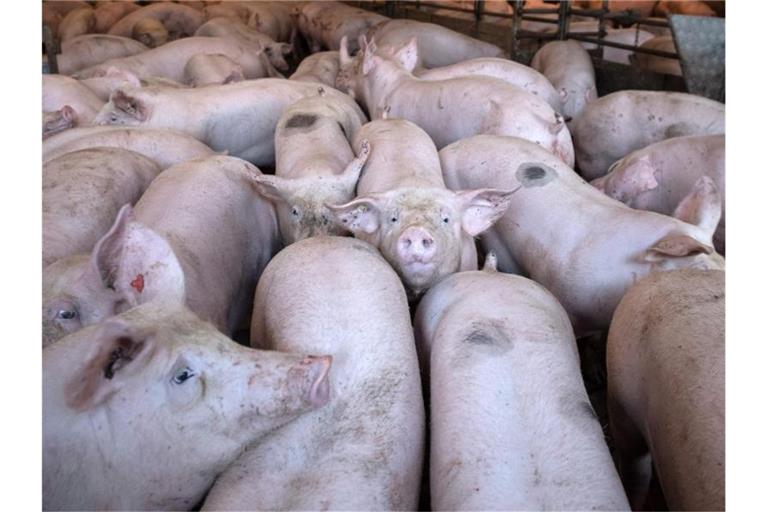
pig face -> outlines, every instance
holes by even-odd
[[[145,101],[136,94],[137,90],[124,90],[121,88],[114,91],[111,95],[109,101],[94,119],[92,124],[101,125],[112,125],[135,126],[139,125],[148,119],[149,113],[149,108]]]
[[[291,44],[274,42],[269,44],[264,47],[264,51],[271,64],[277,69],[281,71],[288,71],[289,67],[284,57],[292,52]]]
[[[126,205],[120,211],[114,225],[95,246],[91,255],[80,255],[62,259],[46,267],[43,272],[43,304],[42,308],[43,342],[44,347],[71,333],[91,324],[96,323],[142,303],[155,300],[181,304],[185,299],[184,273],[168,242],[148,228],[134,221],[130,206]]]
[[[460,270],[462,259],[463,243],[473,243],[472,238],[486,230],[505,213],[510,204],[512,192],[492,189],[484,189],[456,192],[438,188],[405,188],[362,197],[344,205],[330,206],[336,222],[356,235],[376,246],[400,276],[413,296],[418,296],[445,276]]]

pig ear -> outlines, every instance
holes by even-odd
[[[112,66],[107,68],[105,76],[110,77],[120,77],[128,81],[131,86],[137,87],[141,87],[141,83],[139,78],[133,73],[129,71],[119,68]]]
[[[625,169],[625,176],[631,192],[633,196],[646,191],[655,189],[659,185],[655,175],[656,169],[651,163],[649,157],[646,155],[641,158]],[[609,173],[620,162],[609,168]]]
[[[685,222],[696,225],[703,229],[710,236],[712,236],[720,220],[722,212],[721,199],[716,185],[712,179],[706,176],[702,176],[697,180],[692,190],[679,204],[674,212],[673,216]]]
[[[341,67],[346,66],[350,63],[351,59],[348,50],[348,39],[346,35],[342,37],[340,43],[340,47],[339,51],[340,63]]]
[[[361,172],[369,156],[371,147],[369,142],[367,139],[363,139],[361,143],[361,148],[357,157],[350,162],[339,177],[339,179],[344,189],[354,194]]]
[[[379,198],[368,196],[356,199],[348,203],[341,205],[326,205],[333,216],[336,223],[356,235],[361,234],[371,234],[375,232],[379,229]]]
[[[82,371],[66,384],[65,392],[67,405],[78,411],[84,411],[103,404],[122,387],[130,376],[137,374],[141,368],[145,367],[154,352],[155,346],[154,337],[130,325],[120,318],[114,318],[105,321],[94,330],[94,347]]]
[[[564,88],[560,88],[558,91],[560,97],[562,102],[564,102],[567,100],[568,94],[567,90]]]
[[[407,45],[400,49],[394,54],[394,57],[409,73],[415,69],[418,59],[418,50],[417,39],[414,35]]]
[[[104,287],[114,290],[123,301],[130,307],[152,300],[159,299],[175,303],[183,303],[185,299],[184,274],[180,264],[168,242],[152,230],[134,220],[131,205],[125,205],[121,209],[113,226],[95,245],[91,258],[91,266]]]
[[[280,53],[284,55],[286,55],[290,54],[293,50],[293,48],[291,44],[287,43],[279,43],[278,48]]]
[[[698,254],[711,254],[714,250],[712,246],[703,243],[687,235],[676,233],[670,233],[660,240],[645,253],[644,260],[648,262],[655,262],[671,258],[694,256]]]
[[[476,189],[478,190],[461,191],[456,193],[462,212],[462,227],[465,232],[472,236],[478,235],[493,225],[498,219],[502,217],[509,207],[515,190],[509,191],[494,189]]]
[[[257,175],[251,177],[258,193],[268,199],[275,202],[287,202],[291,191],[291,181],[274,175]]]
[[[140,121],[146,120],[147,116],[147,107],[140,99],[133,97],[118,88],[112,95],[110,99],[112,101],[116,108],[130,115]]]
[[[364,76],[369,74],[373,69],[381,63],[381,58],[371,53],[366,50],[366,51],[363,57],[362,69],[362,73]]]

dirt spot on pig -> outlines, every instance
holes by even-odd
[[[557,176],[556,171],[552,168],[541,163],[522,163],[519,167],[515,175],[517,179],[523,187],[536,187],[545,185],[554,180]]]
[[[313,126],[317,120],[317,116],[313,115],[305,114],[296,114],[289,119],[286,123],[285,128],[307,128]]]

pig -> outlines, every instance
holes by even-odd
[[[140,153],[154,161],[163,169],[188,160],[213,155],[213,150],[193,137],[177,132],[169,130],[112,126],[98,126],[94,127],[74,128],[50,137],[43,142],[43,163],[65,154],[82,149],[97,147],[112,147],[126,149]]]
[[[94,32],[96,21],[94,11],[90,6],[71,10],[62,20],[58,28],[58,36],[60,41],[66,41],[81,35]]]
[[[128,1],[116,1],[112,2],[97,2],[94,11],[96,21],[94,29],[95,33],[105,33],[118,21],[123,17],[141,8],[140,6]]]
[[[552,41],[544,45],[535,54],[530,66],[543,74],[560,94],[563,106],[561,111],[566,118],[572,119],[579,116],[589,102],[597,99],[597,90],[595,80],[595,73],[591,58],[585,49],[577,42],[573,40]]]
[[[44,74],[42,80],[43,101],[42,110],[48,112],[59,110],[68,105],[76,114],[79,125],[89,125],[103,107],[105,103],[93,93],[89,88],[72,78],[63,75],[49,74]]]
[[[655,37],[654,33],[648,30],[636,28],[626,28],[622,29],[609,29],[607,34],[603,40],[627,45],[640,46],[647,41]],[[630,65],[630,58],[633,53],[633,51],[605,46],[603,49],[603,59],[609,61]],[[586,44],[582,43],[583,47]]]
[[[408,45],[411,40],[416,37],[419,50],[416,65],[430,69],[452,65],[466,60],[484,57],[505,57],[504,51],[495,45],[478,40],[436,24],[404,19],[394,19],[380,24],[368,32],[368,39],[374,38],[381,47],[388,46],[398,49]],[[354,52],[354,47],[349,50]]]
[[[223,2],[218,4],[208,5],[202,10],[206,21],[219,17],[229,17],[237,19],[246,24],[250,15],[250,11],[246,4],[239,2]]]
[[[185,88],[187,85],[165,78],[159,77],[146,77],[140,78],[129,71],[114,67],[110,67],[104,70],[103,76],[97,76],[90,78],[80,80],[80,83],[86,86],[98,97],[106,103],[113,92],[121,87],[131,86],[138,87],[158,87]]]
[[[578,168],[582,176],[590,181],[605,175],[612,164],[635,150],[669,138],[690,135],[725,134],[725,109],[722,103],[692,94],[662,91],[624,90],[609,94],[588,104],[580,116],[570,124]]]
[[[45,139],[55,134],[74,127],[77,123],[77,114],[73,108],[68,105],[64,105],[61,109],[47,112],[43,111],[43,119],[42,138]]]
[[[209,85],[216,85],[245,80],[244,79],[242,67],[238,64],[222,54],[199,54],[190,58],[185,66],[184,72],[185,76],[185,82],[193,87],[199,87]]]
[[[289,68],[284,56],[292,52],[292,48],[290,44],[277,42],[270,37],[255,30],[250,28],[238,20],[231,18],[215,18],[208,21],[204,24],[195,32],[195,36],[202,37],[231,37],[248,42],[255,46],[263,49],[273,66],[277,69],[286,72]]]
[[[580,371],[579,354],[568,316],[555,297],[539,284],[522,277],[497,272],[490,254],[483,271],[467,271],[451,275],[430,289],[418,305],[413,325],[430,396],[430,489],[432,510],[629,510],[629,505],[604,438],[601,425],[590,403]]]
[[[131,37],[135,24],[146,18],[152,18],[162,23],[165,27],[171,40],[193,35],[194,33],[204,21],[203,13],[193,8],[180,4],[168,2],[157,2],[143,7],[123,17],[109,29],[109,34],[125,37]]]
[[[474,237],[487,229],[504,214],[512,199],[512,191],[488,188],[451,192],[445,186],[435,145],[424,130],[404,119],[384,119],[365,124],[355,135],[353,146],[359,155],[365,139],[372,149],[357,186],[357,198],[345,204],[328,206],[336,222],[359,238],[376,246],[402,279],[411,298],[416,300],[430,287],[451,273],[478,268]]]
[[[483,135],[460,141],[440,151],[442,169],[448,187],[453,190],[471,187],[495,187],[517,190],[505,215],[480,238],[483,248],[496,253],[501,271],[524,274],[547,288],[561,303],[569,315],[578,336],[607,328],[614,310],[624,293],[634,281],[652,272],[680,268],[722,268],[725,262],[712,248],[712,235],[718,223],[721,203],[716,185],[707,177],[685,198],[684,207],[674,212],[677,218],[629,208],[589,185],[561,161],[536,145],[519,138]]]
[[[86,34],[61,43],[62,53],[56,56],[60,74],[71,75],[80,70],[100,64],[108,60],[131,56],[147,51],[149,48],[137,41],[130,38],[96,34]]]
[[[294,8],[290,3],[280,2],[248,2],[246,4],[249,11],[248,19],[246,21],[247,25],[263,34],[267,35],[275,41],[286,42],[290,42],[296,29],[293,19],[292,12]]]
[[[353,103],[349,97],[338,91],[313,84],[274,78],[268,78],[200,88],[169,90],[154,90],[130,88],[118,89],[94,121],[103,124],[128,125],[176,130],[194,137],[211,147],[215,151],[228,151],[230,155],[246,159],[257,165],[274,166],[274,134],[277,123],[285,108],[301,98],[325,94],[339,101]]]
[[[83,1],[53,1],[49,0],[42,2],[42,19],[43,25],[48,25],[51,29],[53,35],[58,34],[59,26],[66,15],[73,10],[83,8],[92,8],[89,4]]]
[[[268,266],[257,288],[251,331],[251,346],[295,353],[332,354],[334,367],[330,375],[330,400],[324,408],[305,414],[247,451],[220,476],[206,499],[202,510],[417,510],[424,448],[425,416],[418,365],[407,300],[401,283],[386,262],[366,242],[344,237],[314,237],[286,247]]]
[[[169,38],[169,34],[164,25],[159,21],[153,18],[145,18],[136,22],[133,27],[131,34],[132,38],[144,44],[149,48],[155,48],[168,42]]]
[[[336,87],[336,80],[340,67],[339,51],[327,51],[313,54],[303,59],[294,73],[289,79],[310,82],[317,82],[332,87]]]
[[[163,171],[151,184],[136,204],[134,213],[128,204],[121,209],[113,226],[97,243],[91,253],[60,259],[43,270],[43,303],[44,343],[50,344],[65,334],[114,315],[124,309],[154,300],[184,297],[191,310],[226,334],[232,335],[250,313],[256,281],[267,263],[280,247],[276,215],[272,205],[260,197],[252,184],[253,176],[261,174],[257,168],[237,158],[216,155],[181,163]]]
[[[343,103],[323,96],[302,99],[286,109],[278,123],[275,134],[276,167],[274,175],[263,175],[254,178],[260,193],[275,204],[283,243],[287,245],[308,237],[324,235],[343,235],[347,231],[332,222],[332,215],[326,204],[336,204],[345,203],[353,199],[360,172],[369,155],[371,145],[366,141],[362,141],[360,154],[356,157],[351,148],[349,139],[366,121],[364,116],[354,103]]]
[[[43,350],[43,419],[42,424],[43,510],[189,510],[199,503],[215,480],[246,448],[292,420],[322,406],[328,401],[331,358],[257,350],[243,347],[224,336],[181,305],[148,303],[94,326],[88,327]]]
[[[184,68],[189,58],[201,53],[220,53],[225,55],[242,66],[245,78],[255,78],[260,76],[263,71],[263,66],[261,60],[261,48],[247,41],[240,39],[216,37],[190,37],[168,43],[140,54],[128,57],[108,60],[98,65],[81,70],[74,74],[75,78],[82,79],[103,76],[112,67],[123,69],[143,78],[148,76],[163,77],[182,83],[184,79]]]
[[[637,52],[630,57],[632,65],[638,68],[654,72],[679,76],[683,76],[680,60]],[[644,42],[640,48],[665,51],[670,53],[677,54],[677,51],[674,39],[671,35],[666,36],[657,36]]]
[[[609,330],[606,353],[608,385],[607,389],[609,422],[616,449],[617,465],[634,508],[639,509],[648,493],[652,461],[669,510],[725,510],[725,340],[724,336],[725,296],[725,273],[721,271],[688,269],[652,274],[630,288],[619,304]]]
[[[716,13],[713,9],[704,2],[698,1],[686,1],[686,2],[659,0],[654,8],[654,15],[666,17],[670,14],[677,14],[714,17]]]
[[[324,50],[339,51],[342,38],[346,36],[350,42],[352,52],[356,51],[358,38],[366,34],[371,28],[388,21],[391,18],[362,9],[350,6],[337,2],[306,2],[303,6],[298,7],[297,26],[299,31],[308,42],[311,54]]]
[[[574,153],[569,131],[562,116],[554,111],[543,99],[515,86],[494,78],[481,76],[452,78],[448,80],[431,81],[418,79],[411,74],[418,59],[417,41],[413,38],[408,45],[394,53],[391,58],[375,55],[375,44],[366,45],[357,80],[360,101],[366,106],[372,119],[380,117],[385,109],[393,117],[401,117],[417,124],[429,134],[438,149],[460,139],[483,133],[521,136],[543,146],[569,165],[573,165]],[[353,85],[352,94],[357,97]]]
[[[677,137],[649,145],[628,155],[611,166],[608,174],[591,182],[591,184],[611,197],[624,203],[633,208],[653,211],[667,215],[672,215],[677,207],[694,186],[697,180],[702,176],[709,176],[718,188],[721,198],[721,217],[713,237],[714,245],[719,254],[725,254],[725,135],[702,135],[698,136]]]
[[[62,258],[90,252],[98,241],[111,227],[120,208],[126,203],[135,204],[161,169],[155,162],[138,153],[124,149],[100,147],[72,152],[47,162],[43,167],[42,183],[43,197],[43,267]]]

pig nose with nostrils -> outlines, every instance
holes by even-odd
[[[418,227],[409,227],[400,235],[397,245],[397,253],[400,260],[405,264],[417,262],[420,263],[431,263],[436,253],[435,241],[432,235],[425,229]]]

